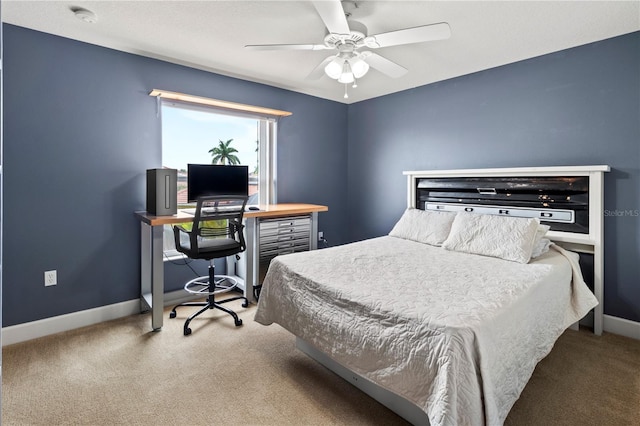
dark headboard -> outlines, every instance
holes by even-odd
[[[462,211],[520,217],[536,217],[543,223],[550,225],[552,230],[589,234],[589,176],[536,177],[530,176],[527,177],[451,177],[439,178],[425,177],[416,179],[416,208],[425,210]]]

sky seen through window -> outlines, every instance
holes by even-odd
[[[188,163],[197,164],[211,164],[212,156],[208,151],[219,145],[219,141],[233,140],[231,146],[239,151],[235,154],[240,160],[242,165],[248,165],[250,173],[256,169],[258,153],[256,151],[258,137],[257,133],[258,123],[257,119],[245,118],[191,110],[164,105],[162,109],[162,135],[163,139],[162,148],[162,166],[179,170],[186,169]]]

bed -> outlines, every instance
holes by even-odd
[[[581,168],[507,169],[431,172],[408,172],[408,207],[388,235],[327,249],[281,256],[273,260],[265,278],[255,320],[264,325],[277,323],[296,336],[298,347],[415,424],[450,425],[502,424],[530,377],[537,363],[548,354],[559,335],[602,302],[596,297],[602,288],[591,291],[583,281],[577,253],[563,249],[560,244],[598,255],[594,269],[600,270],[601,240],[601,220],[597,214],[605,165]]]

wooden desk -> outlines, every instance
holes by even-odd
[[[163,226],[194,221],[192,215],[178,211],[178,214],[171,216],[158,216],[150,215],[145,212],[135,212],[136,217],[141,221],[141,311],[152,310],[152,330],[160,330],[163,324],[164,292],[163,233]],[[290,216],[310,214],[312,219],[311,240],[311,249],[317,249],[317,212],[328,211],[328,207],[321,205],[292,203],[286,204],[260,205],[260,210],[249,210],[244,213],[245,225],[245,237],[247,248],[242,259],[244,263],[242,270],[226,271],[230,275],[238,275],[244,287],[244,295],[251,302],[255,301],[253,294],[253,286],[257,284],[256,263],[257,219],[278,218]],[[233,268],[235,264],[228,262],[228,269]]]

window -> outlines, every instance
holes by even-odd
[[[275,179],[276,119],[271,117],[264,117],[244,112],[232,112],[212,107],[163,100],[161,104],[162,134],[162,166],[178,170],[177,189],[178,209],[187,205],[187,164],[232,164],[247,165],[249,169],[249,197],[248,204],[270,204],[276,202]],[[169,257],[176,254],[171,227],[166,225],[164,235],[164,254]]]

